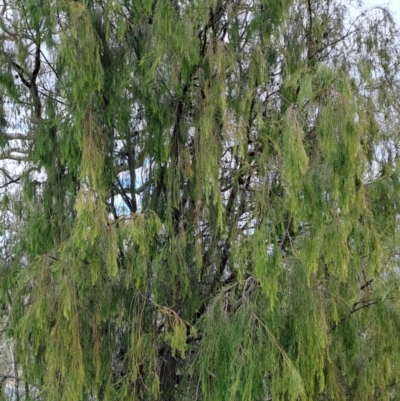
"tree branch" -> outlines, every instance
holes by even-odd
[[[330,328],[329,332],[331,332],[335,330],[339,325],[342,322],[358,311],[376,304],[379,302],[376,300],[370,300],[365,303],[361,301],[354,303],[354,304],[351,310],[347,315],[343,317],[336,323]],[[361,305],[359,304],[364,303]],[[361,306],[356,306],[359,305]]]
[[[283,237],[279,245],[279,249],[282,251],[287,241],[290,237],[290,233],[289,235],[293,222],[293,217],[291,217],[288,221],[288,223]]]

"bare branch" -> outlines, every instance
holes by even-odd
[[[32,139],[32,135],[28,134],[12,132],[6,132],[1,134],[1,135],[5,136],[7,140],[30,140]]]

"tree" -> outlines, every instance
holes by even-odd
[[[7,320],[7,334],[16,340],[16,359],[22,371],[17,397],[50,400],[374,400],[399,399],[400,321],[398,254],[399,248],[398,212],[400,205],[399,157],[399,77],[398,30],[386,9],[379,8],[356,15],[337,0],[285,0],[119,1],[11,0],[2,2],[0,84],[3,102],[1,113],[3,258],[2,263],[2,302]]]

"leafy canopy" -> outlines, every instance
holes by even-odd
[[[398,211],[400,206],[399,123],[399,35],[389,13],[383,7],[364,12],[348,8],[338,0],[85,0],[11,0],[2,2],[0,25],[1,167],[2,280],[1,297],[9,335],[15,340],[16,390],[20,399],[65,400],[211,401],[260,400],[392,400],[400,398],[398,383],[400,368],[399,238]]]

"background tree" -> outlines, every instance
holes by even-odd
[[[379,8],[354,18],[345,6],[336,0],[117,1],[11,0],[2,2],[0,69],[3,177],[2,216],[3,225],[2,300],[8,320],[8,335],[16,340],[16,359],[24,373],[16,397],[50,400],[355,400],[398,399],[397,381],[400,368],[398,258],[399,167],[398,162],[398,31],[387,11]]]

